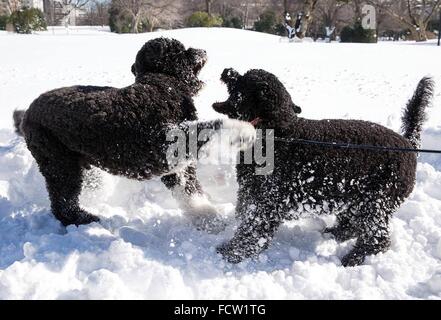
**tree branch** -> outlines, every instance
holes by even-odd
[[[433,5],[432,9],[429,14],[424,21],[426,23],[428,23],[437,9],[441,6],[441,0],[437,0],[435,4]]]

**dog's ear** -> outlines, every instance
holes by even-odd
[[[177,63],[175,60],[179,59],[179,55],[186,51],[183,44],[177,40],[173,39],[169,39],[161,37],[150,40],[144,44],[144,46],[137,52],[134,70],[134,74],[138,76],[148,72],[160,72],[165,73],[170,72]]]
[[[241,76],[237,71],[232,68],[227,68],[222,72],[221,79],[227,86],[229,91],[231,91],[238,80]]]
[[[135,62],[133,65],[132,63],[131,70],[132,74],[136,77],[137,74],[136,73]]]

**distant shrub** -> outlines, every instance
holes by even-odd
[[[360,22],[356,22],[353,26],[347,26],[343,28],[340,34],[341,42],[345,42],[366,43],[373,43],[377,42],[376,34],[374,30],[364,29],[361,24]]]
[[[407,34],[407,30],[402,30],[398,31],[394,30],[385,30],[380,33],[379,32],[379,37],[383,39],[384,40],[391,40],[398,41],[398,40],[406,38]]]
[[[275,34],[282,36],[287,36],[288,34],[288,32],[284,24],[280,23],[277,23],[275,27]]]
[[[12,25],[14,29],[17,33],[25,33],[29,34],[33,31],[42,31],[47,29],[47,25],[42,11],[36,8],[26,8],[26,7],[20,10],[12,12],[11,16],[9,17],[9,21]]]
[[[0,30],[6,30],[6,26],[8,22],[9,17],[6,15],[0,15]]]
[[[259,32],[263,32],[267,33],[276,34],[278,33],[278,26],[279,22],[277,16],[275,12],[271,10],[267,10],[260,15],[258,20],[254,23],[254,30]]]
[[[152,26],[148,18],[144,18],[139,22],[138,27],[138,32],[149,32],[153,31]]]
[[[109,26],[111,31],[117,33],[130,33],[132,29],[131,26],[132,20],[130,16],[126,13],[120,9],[118,5],[117,6],[113,0],[109,9]]]
[[[243,27],[243,22],[241,18],[234,16],[232,17],[223,17],[223,21],[222,25],[223,27],[232,28],[242,29]]]
[[[222,26],[223,22],[222,18],[221,17],[216,15],[211,15],[211,17],[208,13],[199,11],[195,12],[187,18],[186,25],[188,27],[218,27]]]

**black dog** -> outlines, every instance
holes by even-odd
[[[192,97],[202,88],[202,83],[197,76],[207,59],[205,51],[191,48],[187,50],[178,40],[159,38],[147,42],[138,53],[132,71],[136,77],[135,83],[122,89],[107,87],[79,86],[57,89],[43,94],[33,102],[27,111],[15,111],[14,122],[18,132],[23,134],[29,149],[36,160],[45,179],[51,202],[52,213],[65,225],[78,225],[98,221],[98,218],[80,208],[78,199],[81,191],[85,170],[92,165],[105,170],[112,174],[119,175],[138,180],[147,180],[155,176],[160,176],[165,185],[177,194],[177,199],[188,209],[193,209],[192,199],[196,197],[205,199],[205,206],[197,209],[206,215],[198,223],[207,223],[206,227],[210,229],[209,223],[215,223],[216,215],[214,207],[208,202],[196,177],[193,158],[179,166],[171,166],[167,159],[166,153],[171,142],[167,141],[167,134],[170,129],[178,126],[188,133],[189,127],[188,123],[198,119]],[[233,127],[244,133],[245,124],[218,121],[199,123],[197,129]]]
[[[342,149],[312,145],[286,143],[283,139],[302,139],[319,141],[410,148],[418,147],[426,108],[432,96],[433,86],[431,79],[425,78],[420,82],[414,96],[408,103],[403,116],[403,136],[375,123],[353,120],[309,120],[296,116],[302,110],[293,103],[289,94],[281,82],[273,75],[262,70],[251,70],[242,76],[232,69],[225,69],[221,78],[228,88],[230,96],[227,101],[212,105],[215,110],[232,118],[250,121],[260,117],[259,129],[274,129],[274,135],[282,139],[274,144],[275,170],[269,175],[255,175],[255,169],[259,166],[255,161],[252,165],[240,164],[236,166],[239,186],[236,214],[241,222],[232,240],[217,249],[230,262],[237,263],[246,258],[256,256],[269,245],[270,241],[280,224],[287,219],[297,218],[303,213],[315,212],[337,214],[337,225],[324,231],[333,234],[339,242],[357,237],[356,247],[341,260],[344,266],[360,265],[366,256],[387,250],[390,244],[389,223],[392,215],[413,189],[415,182],[417,155],[413,153],[404,153],[366,150]]]

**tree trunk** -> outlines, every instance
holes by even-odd
[[[138,33],[138,27],[139,19],[138,15],[132,15],[131,29],[131,33]]]
[[[305,0],[304,2],[303,11],[304,15],[302,19],[302,23],[300,32],[298,33],[299,38],[304,38],[308,29],[308,28],[312,21],[313,17],[313,12],[315,8],[317,1],[318,0]]]
[[[354,8],[355,18],[356,22],[361,22],[362,18],[363,20],[362,8],[362,4],[360,0],[355,0],[354,2],[353,0]]]
[[[427,41],[426,27],[424,26],[420,26],[422,27],[415,27],[410,29],[411,31],[412,36],[416,42],[421,42]]]
[[[210,17],[212,13],[211,10],[212,0],[206,0],[206,12],[207,12]]]
[[[283,3],[284,8],[284,12],[289,12],[288,4],[288,0],[284,0]]]
[[[155,18],[151,17],[149,19],[148,32],[153,32],[156,25],[156,21]]]
[[[243,17],[243,25],[244,29],[246,29],[248,25],[249,8],[249,4],[247,0],[246,5]]]

